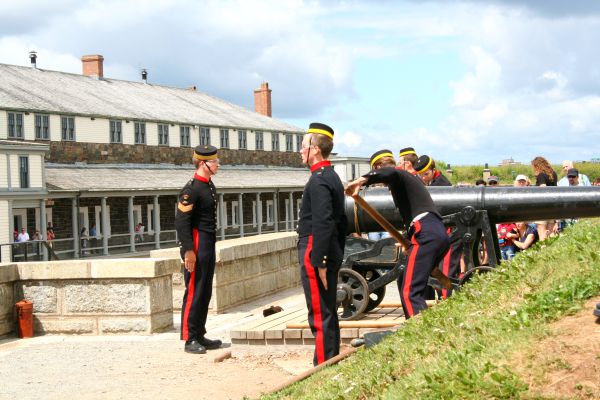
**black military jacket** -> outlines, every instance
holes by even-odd
[[[436,171],[437,173],[436,174],[430,183],[429,186],[452,186],[452,184],[443,174],[438,171]]]
[[[340,265],[343,259],[347,222],[345,211],[344,189],[339,177],[335,172],[329,161],[323,161],[311,167],[311,176],[304,189],[301,206],[298,233],[301,238],[312,235],[312,241],[311,264],[316,267],[336,267]]]
[[[408,229],[413,219],[418,215],[425,212],[431,212],[441,217],[426,187],[423,183],[420,178],[413,175],[403,170],[388,167],[374,170],[363,176],[367,179],[367,185],[378,183],[383,183],[387,184],[391,192],[394,202],[402,217],[406,229]]]
[[[188,182],[181,191],[178,197],[177,209],[175,219],[175,226],[180,244],[181,244],[183,251],[194,250],[193,235],[193,229],[214,234],[216,229],[217,197],[216,189],[213,182],[195,174],[193,179]]]

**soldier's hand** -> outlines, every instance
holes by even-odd
[[[328,290],[327,279],[327,268],[318,268],[319,277],[325,289]]]
[[[348,183],[346,187],[345,192],[348,196],[353,196],[358,194],[361,186],[362,186],[367,182],[367,178],[362,177]]]
[[[189,250],[185,252],[184,257],[184,266],[190,273],[194,272],[195,268],[196,260],[196,255],[193,250]]]

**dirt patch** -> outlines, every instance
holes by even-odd
[[[600,399],[600,319],[594,317],[592,313],[596,304],[600,302],[600,296],[588,301],[580,312],[573,316],[566,317],[550,325],[550,334],[527,352],[527,360],[524,355],[513,360],[513,365],[529,384],[529,393],[531,397],[541,396],[555,398]]]

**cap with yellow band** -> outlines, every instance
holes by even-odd
[[[329,137],[332,141],[334,136],[334,132],[332,128],[327,125],[321,123],[317,123],[315,122],[310,124],[307,133],[312,134],[320,134]]]
[[[380,150],[376,152],[371,156],[370,161],[370,167],[373,168],[374,164],[381,159],[385,157],[389,157],[393,159],[393,154],[391,150],[385,149],[384,150]]]
[[[400,150],[399,156],[401,157],[410,154],[417,154],[414,148],[412,147],[408,147]]]
[[[432,167],[436,167],[435,166],[433,159],[426,155],[422,155],[421,158],[420,156],[414,166],[415,172],[416,170],[418,174],[422,174]]]
[[[200,145],[195,147],[193,157],[195,159],[203,161],[217,159],[217,148],[211,145]]]

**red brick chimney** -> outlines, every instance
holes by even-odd
[[[103,61],[104,59],[102,55],[85,55],[81,57],[82,63],[83,75],[98,78],[103,78]]]
[[[270,117],[272,116],[271,98],[271,94],[272,90],[268,86],[268,82],[262,82],[260,89],[254,90],[254,100],[255,112]]]

